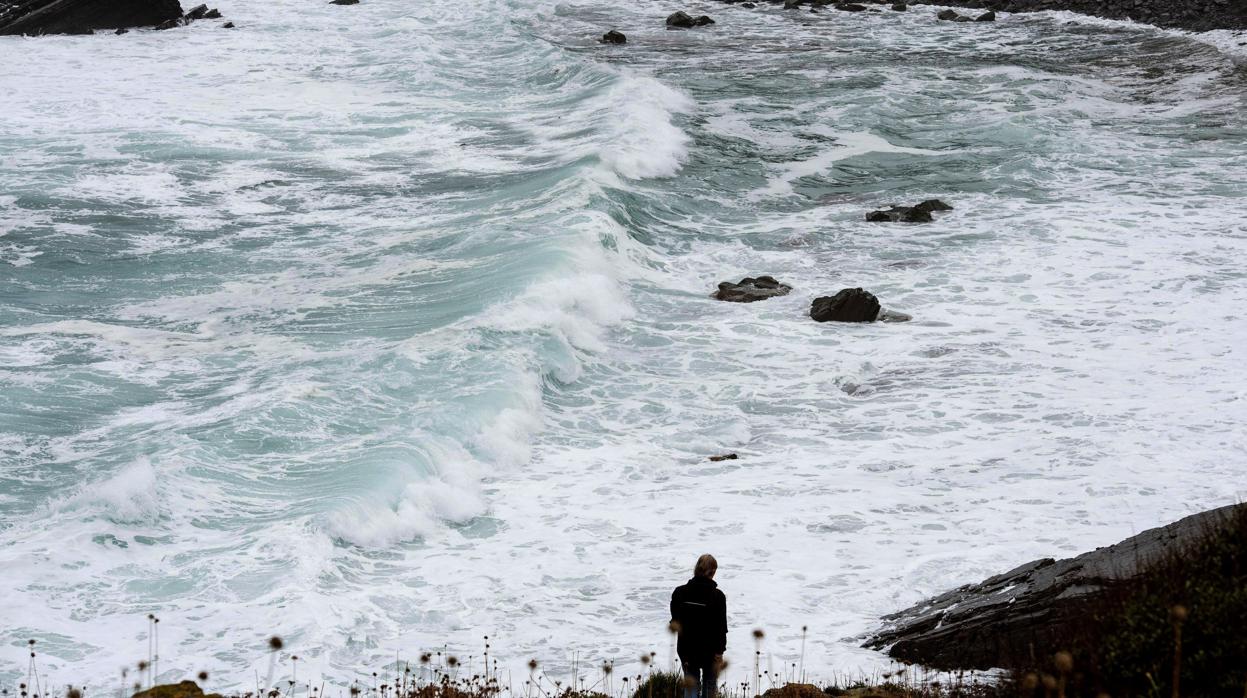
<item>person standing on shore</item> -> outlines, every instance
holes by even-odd
[[[671,624],[678,634],[677,650],[686,680],[685,698],[715,698],[718,674],[726,646],[727,625],[725,596],[713,579],[717,570],[717,561],[712,555],[704,554],[696,562],[692,579],[674,590],[671,599]]]

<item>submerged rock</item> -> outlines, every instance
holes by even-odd
[[[727,454],[711,456],[710,455],[709,460],[713,462],[719,462],[729,460],[735,460],[739,458],[736,453],[729,453]]]
[[[994,22],[996,18],[996,15],[994,11],[989,11],[979,16],[974,20],[977,22]]]
[[[601,43],[614,44],[626,44],[628,38],[622,33],[615,30],[610,30],[601,37],[600,41]]]
[[[937,199],[928,199],[914,206],[914,208],[928,212],[947,211],[954,210],[952,206]]]
[[[866,222],[899,222],[920,223],[934,221],[929,211],[915,207],[893,206],[886,210],[877,210],[866,214]]]
[[[944,21],[955,21],[959,16],[956,11],[950,9],[946,9],[940,11],[937,15],[937,19]]]
[[[331,0],[330,4],[339,5],[352,5],[359,4],[360,0]]]
[[[866,215],[866,221],[871,222],[900,222],[921,223],[934,221],[931,212],[940,212],[953,210],[953,207],[937,199],[928,199],[914,206],[901,206],[893,205],[889,209],[872,211]]]
[[[1061,561],[1048,558],[1032,561],[976,584],[967,585],[884,618],[886,625],[867,640],[864,646],[886,650],[893,658],[943,670],[982,669],[1006,666],[1015,659],[1024,661],[1036,654],[1049,654],[1063,635],[1062,629],[1082,615],[1085,602],[1097,593],[1145,572],[1148,565],[1172,552],[1190,549],[1197,541],[1229,524],[1247,504],[1236,504],[1193,515],[1163,527],[1151,529],[1116,544]]]
[[[743,278],[739,283],[723,282],[718,285],[718,289],[712,297],[722,301],[747,303],[763,300],[774,297],[786,295],[792,290],[791,286],[779,282],[771,276],[760,276],[756,278],[750,277]]]
[[[878,318],[881,307],[877,297],[861,288],[850,288],[841,290],[833,296],[815,298],[811,306],[810,317],[819,322],[873,322]]]
[[[891,5],[891,10],[902,12],[907,11],[908,7],[906,3],[895,3]]]
[[[667,17],[666,24],[668,27],[683,28],[690,28],[694,26],[694,18],[683,11],[677,11]]]
[[[178,0],[11,0],[0,4],[0,35],[88,34],[96,30],[109,30],[140,27],[152,27],[182,17],[182,9]]]

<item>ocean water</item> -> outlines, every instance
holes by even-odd
[[[1074,554],[1205,508],[1247,499],[1247,269],[1247,37],[1224,32],[1198,36],[1056,13],[1003,17],[994,25],[935,23],[934,8],[848,14],[690,3],[718,23],[691,31],[665,31],[662,18],[679,6],[655,2],[368,0],[359,5],[221,2],[232,32],[209,20],[178,31],[0,41],[0,684],[26,678],[28,638],[50,683],[116,687],[120,669],[148,656],[147,613],[160,616],[161,680],[209,670],[213,688],[246,687],[269,668],[264,639],[278,633],[301,659],[298,676],[341,683],[432,649],[479,661],[484,642],[518,682],[530,657],[565,682],[570,659],[635,671],[642,652],[668,663],[667,598],[701,552],[716,553],[729,606],[729,681],[743,681],[762,627],[764,665],[777,672],[797,661],[804,625],[808,674],[878,672],[888,660],[857,645],[882,614],[1037,557]],[[819,325],[806,316],[811,298],[860,285],[915,319],[905,324]],[[741,306],[709,299],[717,282],[768,273],[795,287],[789,296]],[[866,210],[935,196],[956,207],[928,225],[868,225]],[[629,34],[622,48],[595,42],[609,28]]]

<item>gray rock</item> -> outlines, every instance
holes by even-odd
[[[819,322],[873,322],[878,318],[881,308],[879,301],[874,295],[860,288],[843,289],[833,296],[816,298],[812,303],[810,313],[811,318]]]
[[[743,278],[739,283],[723,282],[718,285],[718,289],[712,297],[718,300],[732,302],[754,302],[774,297],[786,295],[792,290],[791,286],[779,282],[771,276],[760,276],[756,278],[750,277]]]
[[[1063,626],[1080,615],[1084,602],[1092,595],[1139,574],[1149,561],[1187,547],[1208,532],[1226,524],[1231,514],[1247,505],[1236,504],[1190,516],[1169,525],[1149,530],[1114,545],[1059,561],[1049,558],[1032,561],[976,584],[966,585],[884,618],[885,625],[868,638],[864,646],[887,651],[892,658],[942,670],[983,669],[1005,666],[1015,659],[1025,660],[1033,652],[1051,652]]]

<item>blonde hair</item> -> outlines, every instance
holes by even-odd
[[[694,570],[694,577],[702,577],[711,578],[717,570],[717,561],[711,554],[702,554],[697,561]]]

